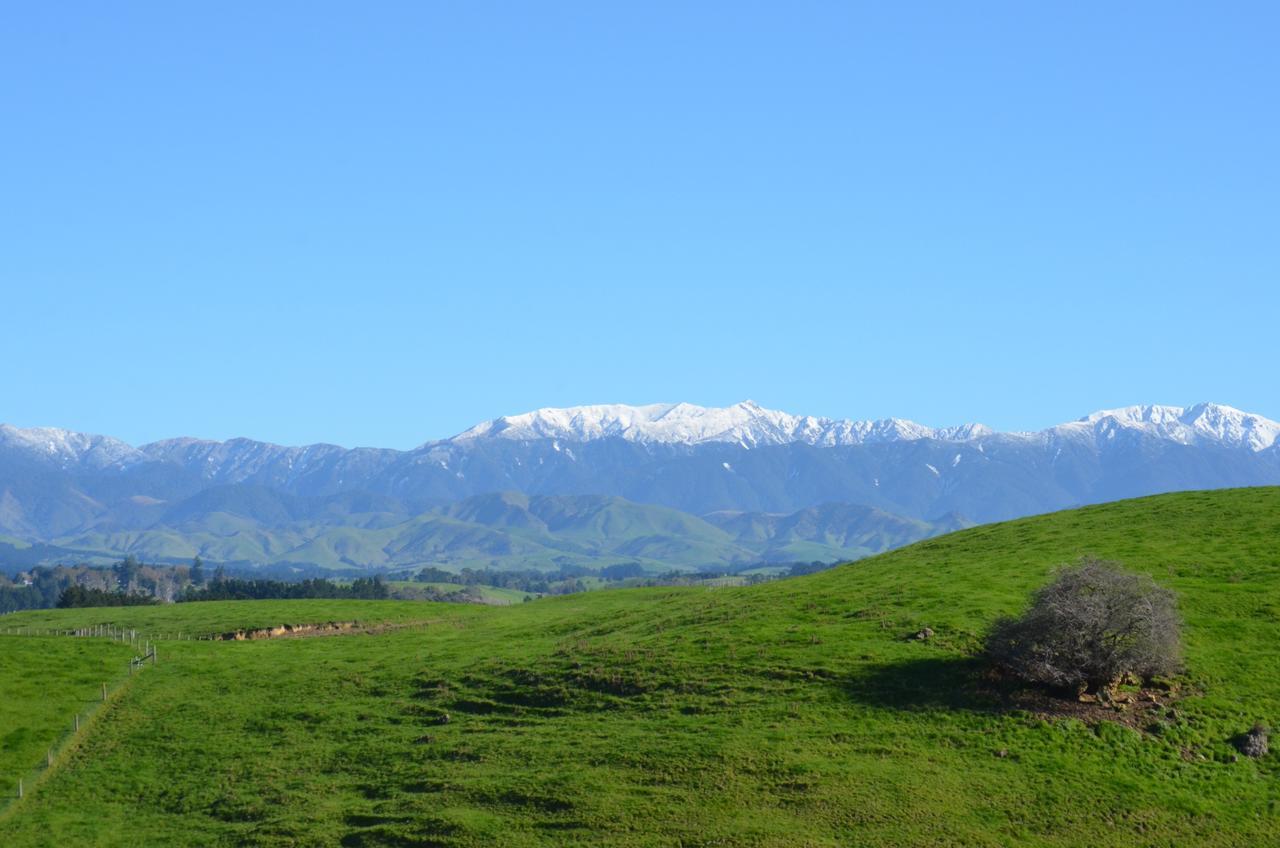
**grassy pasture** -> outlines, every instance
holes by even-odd
[[[1237,758],[1229,740],[1257,720],[1280,722],[1280,488],[1160,496],[975,528],[812,576],[751,587],[608,590],[496,608],[344,601],[255,602],[34,613],[9,618],[64,626],[147,621],[195,631],[313,620],[440,619],[418,631],[240,643],[184,642],[162,645],[166,661],[136,678],[79,749],[33,794],[0,818],[0,845],[445,845],[1075,846],[1085,844],[1238,846],[1280,844],[1280,756]],[[1086,554],[1118,559],[1178,591],[1187,623],[1184,695],[1143,727],[1052,718],[1004,707],[971,658],[984,630],[997,615],[1017,611],[1054,566]],[[906,637],[927,624],[937,635],[924,643]],[[27,674],[20,660],[6,667],[6,681]]]
[[[353,622],[368,625],[430,622],[444,618],[466,618],[476,612],[466,605],[405,601],[379,601],[328,599],[309,600],[261,600],[205,602],[150,606],[33,610],[0,617],[0,629],[18,627],[69,629],[108,625],[130,629],[161,638],[176,638],[178,634],[199,636],[289,624],[315,624],[331,622]]]
[[[58,746],[73,729],[75,714],[84,716],[101,702],[101,686],[104,682],[114,689],[128,674],[128,665],[135,652],[127,645],[104,639],[10,636],[0,636],[0,791],[8,798],[20,778],[28,778],[37,765],[42,765],[49,750]]]

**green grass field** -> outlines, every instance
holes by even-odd
[[[79,639],[43,637],[0,636],[0,778],[6,785],[13,784],[39,764],[43,766],[47,751],[56,747],[72,729],[76,713],[84,716],[101,702],[101,684],[114,688],[128,675],[129,660],[136,654],[129,646],[105,639]]]
[[[400,597],[413,597],[413,593],[429,588],[444,593],[460,592],[469,589],[479,603],[494,605],[506,605],[524,602],[526,597],[535,598],[535,594],[519,590],[477,584],[469,586],[459,583],[403,581],[388,581],[387,585]]]
[[[975,528],[808,577],[749,587],[607,590],[500,607],[340,601],[246,602],[18,614],[2,623],[59,627],[108,622],[154,630],[208,632],[301,621],[430,621],[420,630],[266,641],[161,643],[163,662],[135,677],[36,791],[0,814],[0,845],[142,845],[452,846],[457,845],[1079,846],[1280,845],[1280,755],[1239,759],[1229,740],[1258,720],[1280,725],[1280,488],[1161,496]],[[985,628],[1000,614],[1016,612],[1055,566],[1085,554],[1114,558],[1178,591],[1186,621],[1185,696],[1148,726],[1049,718],[1004,706],[985,684],[973,656]],[[3,665],[7,717],[41,697],[34,681],[48,671],[12,652]],[[80,679],[88,658],[67,657],[68,680]],[[927,624],[937,635],[925,643],[905,638]],[[22,769],[22,753],[0,759],[0,769]],[[40,757],[44,742],[34,736],[28,748]]]

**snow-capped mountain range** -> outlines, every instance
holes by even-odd
[[[685,403],[643,405],[595,405],[559,409],[551,408],[491,420],[470,429],[448,441],[459,443],[482,438],[504,438],[524,441],[549,438],[577,442],[614,437],[642,443],[694,444],[721,442],[748,447],[802,443],[823,447],[921,439],[965,440],[992,433],[986,426],[975,424],[946,428],[933,428],[900,418],[871,421],[841,420],[798,415],[766,409],[749,400],[728,407],[711,408]]]
[[[719,441],[749,447],[798,443],[828,447],[926,439],[965,443],[996,434],[1011,438],[1038,439],[1087,436],[1112,439],[1116,430],[1132,430],[1185,445],[1211,442],[1258,451],[1271,447],[1280,437],[1280,423],[1224,405],[1203,403],[1188,407],[1149,405],[1098,411],[1075,421],[1034,433],[998,433],[977,422],[938,429],[900,418],[876,420],[846,420],[797,415],[766,409],[749,400],[724,408],[709,408],[686,403],[643,405],[596,405],[567,408],[547,408],[484,422],[447,441],[456,443],[485,438],[502,438],[523,441],[546,439],[580,442],[613,437],[644,443],[698,444]]]
[[[56,429],[0,426],[0,535],[61,544],[93,533],[122,545],[135,544],[137,530],[163,525],[172,539],[199,514],[238,515],[252,503],[262,516],[303,515],[379,527],[391,514],[405,516],[494,492],[519,492],[533,496],[602,496],[677,509],[700,517],[718,512],[790,513],[826,504],[855,504],[921,522],[951,516],[981,522],[1166,491],[1280,484],[1280,422],[1223,405],[1137,406],[1106,410],[1036,432],[1000,433],[978,424],[936,428],[901,419],[850,421],[789,414],[746,401],[723,409],[677,404],[583,406],[504,416],[414,449],[345,448],[324,444],[290,447],[244,439],[222,441],[176,438],[135,447],[116,439]],[[215,526],[245,528],[218,518]]]
[[[721,408],[682,403],[638,405],[611,404],[542,409],[485,421],[451,438],[423,444],[418,451],[452,445],[462,448],[484,439],[500,439],[522,442],[544,440],[580,443],[613,438],[644,444],[696,445],[719,442],[749,448],[800,443],[823,448],[924,440],[965,443],[992,437],[1043,442],[1060,438],[1087,438],[1101,443],[1126,430],[1185,445],[1214,444],[1258,452],[1273,447],[1280,438],[1280,422],[1220,404],[1202,403],[1191,406],[1139,405],[1095,412],[1077,420],[1034,432],[998,432],[978,422],[937,428],[904,419],[854,420],[807,416],[767,409],[750,400]],[[176,459],[195,451],[208,463],[218,459],[244,461],[243,451],[274,456],[287,452],[290,462],[305,462],[319,455],[328,456],[345,449],[326,444],[288,447],[240,438],[221,442],[189,438],[168,439],[135,448],[118,439],[49,427],[19,428],[0,423],[0,446],[31,452],[65,467],[75,465],[93,468],[121,467],[159,459]],[[381,449],[358,449],[377,453]]]

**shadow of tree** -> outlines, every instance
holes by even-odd
[[[870,667],[845,679],[843,685],[845,693],[852,701],[872,707],[905,711],[944,709],[988,714],[1027,713],[1049,719],[1073,718],[1092,724],[1105,721],[1122,723],[1135,728],[1142,728],[1167,712],[1173,702],[1165,696],[1143,700],[1130,699],[1121,705],[1079,701],[1072,692],[1030,685],[993,676],[989,665],[983,659],[967,657],[934,657],[899,661]]]
[[[949,709],[982,712],[1000,712],[1010,707],[1004,688],[986,679],[986,666],[981,660],[964,657],[940,657],[909,660],[873,666],[848,678],[844,684],[846,693],[851,700],[869,706],[901,710]]]

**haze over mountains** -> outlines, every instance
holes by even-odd
[[[933,429],[907,420],[845,421],[769,411],[749,401],[721,409],[682,404],[592,406],[543,410],[496,419],[409,451],[318,445],[287,447],[240,438],[222,442],[180,438],[134,447],[113,438],[46,428],[0,427],[0,535],[57,547],[49,556],[137,554],[150,559],[183,559],[199,553],[211,561],[312,564],[327,567],[403,566],[417,564],[520,566],[599,565],[626,561],[691,568],[756,561],[853,558],[954,527],[1164,491],[1280,483],[1280,423],[1222,405],[1139,406],[1103,411],[1035,433],[1000,433],[978,424]]]

